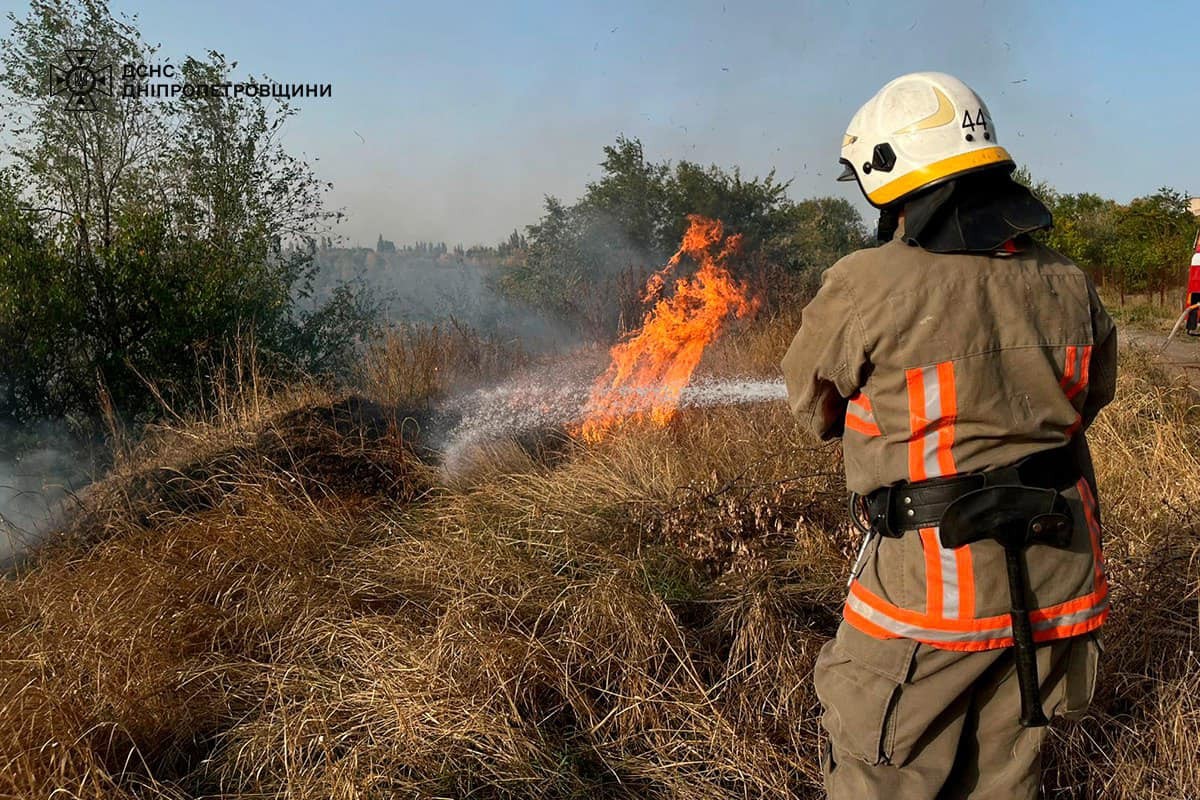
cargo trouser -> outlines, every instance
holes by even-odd
[[[905,639],[878,640],[842,623],[836,638],[823,647],[814,671],[815,688],[825,711],[822,720],[826,735],[822,758],[826,789],[830,800],[942,800],[953,798],[1012,800],[1037,797],[1041,770],[1041,750],[1047,728],[1022,728],[1018,721],[1020,703],[1012,653],[1009,649],[963,652],[943,650]],[[1100,646],[1095,633],[1040,645],[1037,650],[1043,704],[1047,716],[1073,717],[1086,710],[1094,690]]]

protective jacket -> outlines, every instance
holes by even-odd
[[[1084,477],[1065,493],[1076,524],[1069,549],[1032,544],[1026,552],[1034,639],[1039,642],[1081,634],[1101,626],[1108,607],[1095,488],[1083,432],[1115,392],[1116,330],[1088,277],[1064,256],[1023,236],[993,254],[932,253],[904,242],[902,229],[890,243],[848,255],[828,270],[782,363],[792,412],[822,438],[842,436],[847,488],[863,495],[883,486],[1010,466],[1030,454],[1073,443]],[[952,549],[941,548],[935,526],[895,538],[871,537],[857,563],[844,611],[847,623],[877,639],[904,638],[951,650],[986,650],[1012,645],[1007,578],[1002,547],[991,540]]]

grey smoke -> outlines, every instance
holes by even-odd
[[[336,287],[343,285],[363,291],[380,306],[385,322],[411,324],[445,324],[451,319],[492,339],[519,342],[529,352],[542,353],[580,344],[578,332],[538,310],[505,297],[494,284],[501,268],[450,253],[440,256],[399,252],[381,253],[365,248],[333,248],[317,254],[318,269],[312,298],[305,302],[318,305],[328,299]]]
[[[61,521],[65,512],[72,507],[76,493],[91,481],[91,474],[79,454],[68,449],[44,446],[26,452],[17,457],[0,459],[0,569],[7,570]]]

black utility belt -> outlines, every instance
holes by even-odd
[[[948,506],[966,495],[988,487],[1019,486],[1051,490],[1056,493],[1076,483],[1082,474],[1074,456],[1065,446],[1032,455],[1013,465],[999,469],[887,486],[872,492],[863,499],[870,529],[884,536],[899,537],[904,531],[939,525]]]

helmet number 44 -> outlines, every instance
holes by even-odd
[[[977,112],[974,120],[969,110],[964,110],[964,115],[961,127],[965,129],[969,128],[973,130],[978,126],[983,127],[985,130],[989,127],[982,107]]]

